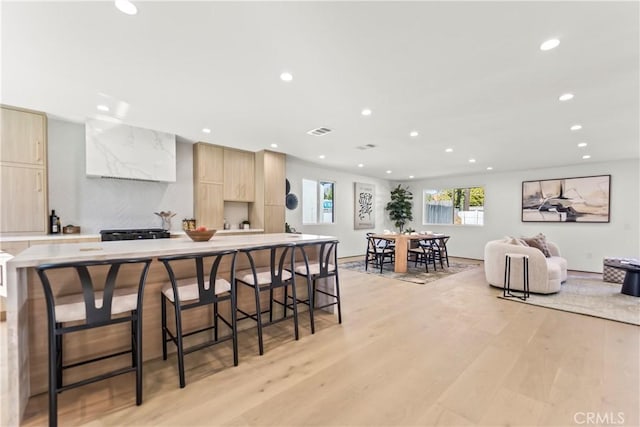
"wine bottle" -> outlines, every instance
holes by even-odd
[[[58,234],[60,231],[60,224],[59,217],[55,214],[55,210],[52,210],[52,212],[49,218],[50,234]]]

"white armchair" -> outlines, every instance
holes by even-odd
[[[539,249],[519,244],[516,239],[493,240],[486,244],[484,252],[484,264],[486,280],[491,286],[504,288],[505,256],[508,252],[529,255],[529,284],[530,292],[535,293],[548,294],[560,291],[561,285],[567,278],[567,261],[561,257],[558,246],[552,242],[547,241],[549,251],[552,256],[547,258]],[[515,261],[511,265],[511,289],[518,290],[523,290],[523,264]]]

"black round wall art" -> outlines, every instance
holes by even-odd
[[[286,205],[287,209],[292,210],[296,209],[298,205],[298,199],[296,195],[292,193],[288,193],[286,197]]]

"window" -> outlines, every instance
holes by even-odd
[[[429,189],[423,191],[423,224],[447,224],[470,225],[484,225],[484,198],[485,200],[484,188],[480,187],[470,187],[468,188],[458,188],[438,190]]]
[[[303,197],[302,207],[303,213],[303,224],[327,224],[334,223],[334,214],[335,210],[334,197],[334,191],[335,183],[328,181],[319,181],[303,179],[302,183]]]

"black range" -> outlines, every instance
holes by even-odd
[[[150,229],[126,229],[104,230],[100,231],[102,241],[136,240],[141,239],[151,239],[170,238],[170,232],[159,228],[152,228]]]

